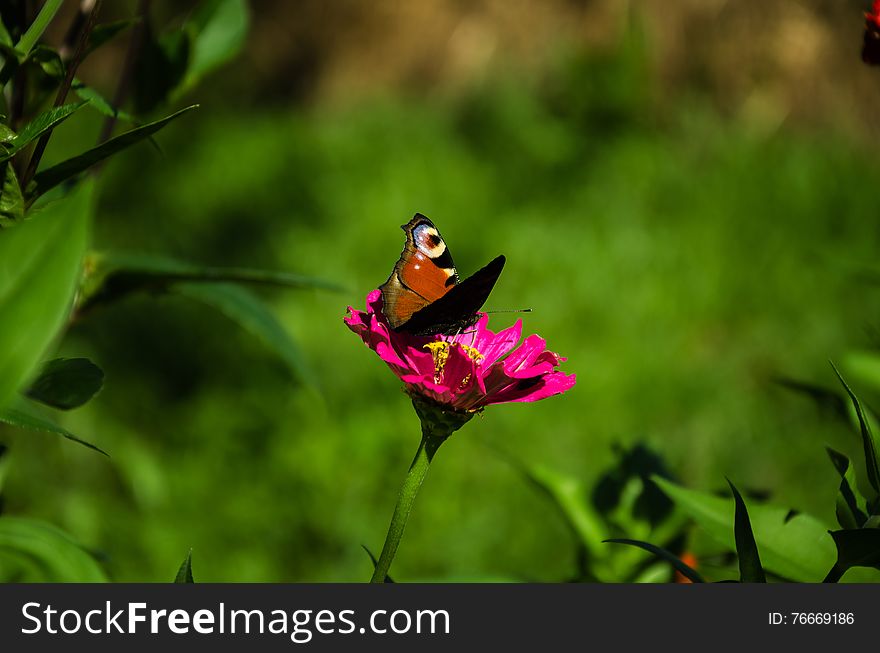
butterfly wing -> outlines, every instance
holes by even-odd
[[[439,333],[453,333],[471,325],[477,320],[477,312],[483,306],[495,284],[505,264],[505,257],[501,254],[484,267],[463,281],[454,285],[439,298],[413,313],[409,319],[395,328],[418,335],[431,335]]]
[[[458,283],[458,276],[451,256],[441,235],[432,222],[425,216],[417,213],[403,228],[406,233],[406,244],[389,278],[380,288],[383,300],[383,311],[391,327],[396,330],[403,325],[416,313],[447,294]]]

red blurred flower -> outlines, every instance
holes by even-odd
[[[866,22],[863,41],[862,56],[863,61],[869,64],[876,65],[880,65],[880,0],[874,0],[871,11],[865,13]]]
[[[408,393],[415,398],[426,398],[459,412],[472,413],[492,404],[535,401],[567,391],[575,384],[575,375],[568,375],[555,369],[565,359],[546,349],[546,341],[536,335],[529,336],[514,350],[521,337],[522,326],[521,319],[512,327],[495,333],[487,328],[488,316],[482,313],[476,324],[460,334],[453,336],[417,336],[391,330],[382,312],[381,292],[377,289],[367,295],[367,311],[358,311],[349,306],[345,324],[363,339],[405,384]]]

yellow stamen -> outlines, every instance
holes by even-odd
[[[434,341],[425,344],[424,348],[429,350],[432,355],[435,371],[434,377],[435,383],[441,383],[444,369],[449,356],[450,348],[453,346],[461,347],[466,354],[473,360],[479,363],[484,357],[476,348],[458,343],[451,343],[444,341]],[[471,379],[468,374],[462,382],[463,387]]]

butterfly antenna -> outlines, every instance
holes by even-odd
[[[505,313],[528,313],[532,312],[532,308],[523,308],[521,309],[508,309],[488,310],[483,312],[488,314]]]

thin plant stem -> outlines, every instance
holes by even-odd
[[[117,86],[112,102],[113,111],[118,111],[127,98],[130,91],[135,70],[144,42],[147,37],[149,27],[148,23],[151,0],[140,0],[137,11],[139,22],[133,26],[127,50]],[[98,145],[109,139],[113,132],[117,119],[115,115],[106,117],[102,127],[97,141]]]
[[[63,105],[72,83],[77,69],[85,54],[88,39],[95,24],[102,0],[97,0],[89,5],[91,10],[80,34],[76,49],[67,69],[65,77],[56,96],[54,107]],[[51,128],[38,140],[25,172],[21,180],[21,187],[25,189],[36,172],[41,159],[52,133]]]
[[[436,437],[429,433],[424,433],[418,449],[402,485],[382,551],[377,562],[370,583],[383,583],[386,579],[404,532],[406,524],[416,497],[424,480],[433,457],[445,437]]]

